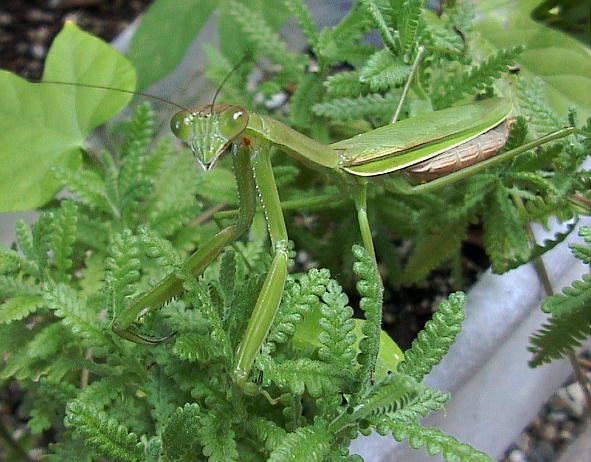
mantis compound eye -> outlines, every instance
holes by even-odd
[[[245,130],[248,123],[248,116],[245,110],[235,107],[231,107],[220,114],[219,119],[219,128],[222,135],[228,139],[233,139],[240,135]]]
[[[176,137],[183,141],[188,142],[193,134],[193,115],[189,111],[183,110],[176,113],[171,119],[171,130]]]

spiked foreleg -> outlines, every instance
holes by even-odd
[[[189,258],[183,265],[188,270],[195,276],[201,275],[207,267],[219,254],[224,247],[237,239],[248,230],[252,223],[256,208],[256,190],[250,162],[250,151],[244,147],[239,148],[234,147],[232,153],[237,186],[239,197],[239,211],[236,223],[223,229],[194,253]],[[137,320],[140,315],[158,308],[167,301],[183,292],[182,280],[174,274],[170,274],[149,292],[139,297],[113,320],[112,328],[115,333],[128,340],[143,344],[158,344],[170,337],[153,339],[131,331],[132,324]]]
[[[245,384],[256,357],[268,333],[277,312],[282,296],[287,275],[289,255],[289,248],[288,237],[277,189],[270,161],[270,154],[266,145],[261,149],[256,151],[253,161],[253,165],[258,189],[266,219],[274,253],[274,257],[249,321],[243,338],[236,352],[234,372],[234,379],[239,386]]]

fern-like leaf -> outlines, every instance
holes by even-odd
[[[28,260],[33,260],[34,262],[37,258],[36,252],[34,246],[32,234],[29,227],[22,219],[18,219],[16,225],[16,238],[18,247]]]
[[[52,260],[54,265],[59,272],[65,275],[66,271],[73,265],[70,257],[73,251],[73,245],[76,239],[76,229],[78,208],[75,202],[70,200],[62,201],[60,209],[52,214],[52,220],[48,238],[49,242],[49,246],[53,252]]]
[[[319,397],[323,394],[327,394],[345,390],[351,379],[351,370],[340,370],[329,364],[306,358],[302,358],[294,360],[287,360],[277,363],[273,362],[268,358],[262,357],[260,363],[263,368],[264,378],[273,382],[280,388],[289,390],[292,393],[300,395],[307,391],[313,397]]]
[[[321,317],[319,322],[322,330],[318,337],[318,339],[323,346],[318,351],[319,358],[340,368],[349,369],[353,367],[353,361],[356,355],[355,345],[356,341],[356,336],[354,332],[355,322],[352,318],[353,313],[353,309],[347,305],[348,299],[337,282],[332,280],[327,284],[326,291],[322,297],[323,303],[320,309],[321,313]]]
[[[439,309],[428,322],[412,343],[411,348],[405,352],[405,359],[399,364],[397,369],[400,373],[409,375],[419,381],[431,371],[432,367],[439,363],[454,341],[461,328],[461,323],[464,318],[463,308],[465,301],[465,295],[459,291],[450,295],[447,301],[441,303]]]
[[[316,27],[314,23],[309,9],[303,0],[285,0],[285,4],[289,10],[298,22],[303,34],[308,40],[309,43],[313,45],[317,39]]]
[[[37,276],[39,271],[38,266],[30,260],[21,256],[17,251],[0,246],[0,274],[12,273],[21,270],[30,275]],[[9,296],[3,296],[0,289],[0,297],[4,298]]]
[[[511,261],[527,261],[530,252],[529,243],[515,206],[508,196],[505,187],[497,187],[488,198],[488,205],[484,210],[482,217],[485,232],[484,237],[486,250],[492,261],[492,268],[495,273],[502,273],[507,271]]]
[[[196,437],[199,431],[200,425],[200,411],[199,406],[195,403],[187,403],[182,407],[177,408],[170,417],[162,433],[162,447],[166,456],[174,460],[180,459],[189,453],[194,454],[198,453],[199,443]]]
[[[312,105],[312,111],[316,114],[334,120],[357,120],[368,116],[385,115],[393,113],[399,100],[399,95],[391,95],[383,96],[379,94],[369,94],[371,95],[362,96],[355,98],[339,98]]]
[[[563,232],[556,232],[553,237],[548,239],[544,239],[543,243],[534,245],[527,254],[513,257],[505,257],[502,267],[502,273],[518,267],[539,257],[551,250],[564,241],[572,232],[576,227],[579,221],[575,219],[572,223],[568,224],[567,229]]]
[[[356,359],[361,366],[359,376],[362,383],[368,383],[372,379],[379,350],[379,340],[381,331],[383,287],[377,266],[373,258],[364,247],[356,245],[351,249],[357,261],[353,264],[353,270],[360,280],[356,283],[357,290],[362,297],[359,303],[359,307],[364,313],[366,320],[363,326],[362,331],[365,336],[359,343],[359,353]]]
[[[461,56],[465,48],[465,44],[462,36],[455,31],[439,25],[435,23],[426,24],[422,17],[419,23],[419,33],[416,34],[420,37],[420,41],[428,48],[435,51],[440,54],[451,56]],[[470,2],[461,2],[465,4]]]
[[[78,298],[74,289],[64,284],[48,283],[44,290],[43,297],[49,308],[54,311],[55,315],[62,319],[63,323],[71,328],[73,332],[101,345],[109,345],[110,341],[103,329],[102,325],[98,318],[94,314],[84,307]]]
[[[409,62],[412,49],[416,42],[416,36],[420,17],[421,17],[424,0],[407,0],[403,2],[401,21],[398,21],[398,28],[401,54],[405,57],[405,61]]]
[[[382,91],[402,83],[407,79],[410,72],[410,66],[403,63],[399,59],[392,55],[389,51],[384,49],[378,51],[371,56],[360,72],[359,77],[360,82],[369,84],[372,91]]]
[[[113,293],[118,304],[121,304],[125,298],[131,295],[135,290],[133,286],[140,278],[140,250],[138,237],[133,235],[130,230],[126,230],[114,236],[109,249],[110,256],[106,259],[106,268],[105,281],[109,286]]]
[[[200,332],[192,332],[191,331],[178,334],[175,338],[175,343],[173,349],[173,353],[181,359],[192,362],[200,361],[198,362],[209,361],[223,354],[223,352],[215,342],[213,342],[208,334],[204,334]]]
[[[444,405],[449,399],[450,395],[437,390],[430,389],[423,386],[420,393],[413,397],[411,396],[407,398],[403,406],[397,409],[394,414],[396,418],[409,421],[415,421],[427,415],[432,412],[436,412],[443,409]]]
[[[280,39],[277,35],[256,10],[250,8],[244,4],[237,2],[231,2],[230,11],[233,17],[240,25],[244,34],[255,44],[259,51],[274,63],[283,65],[288,73],[296,73],[302,66],[303,62],[301,56],[294,54],[288,50],[286,43]]]
[[[39,295],[21,295],[10,299],[0,305],[0,324],[7,324],[24,318],[38,309],[43,304],[43,297]]]
[[[373,0],[360,0],[360,3],[364,6],[371,17],[386,47],[393,53],[397,53],[397,46],[391,29],[387,23],[377,3]]]
[[[543,304],[544,310],[553,312],[550,320],[537,332],[530,339],[531,344],[530,351],[534,352],[534,357],[530,363],[533,368],[564,356],[568,353],[572,353],[574,349],[580,346],[582,340],[591,335],[591,275],[585,273],[581,281],[576,281],[569,287],[563,289],[563,294],[548,297]]]
[[[458,222],[437,227],[434,231],[419,234],[412,252],[403,270],[401,284],[407,286],[411,285],[423,280],[427,275],[431,271],[453,255],[453,253],[458,251],[465,236],[465,229],[466,223],[465,219],[460,219]]]
[[[14,297],[26,295],[35,295],[40,293],[40,287],[27,280],[18,279],[11,276],[0,276],[0,299],[8,299]]]
[[[367,93],[370,87],[366,84],[364,84],[359,80],[360,75],[360,71],[351,71],[349,72],[342,72],[329,76],[324,83],[326,88],[327,96],[332,98],[339,97],[350,97],[354,98]]]
[[[398,410],[404,408],[410,401],[415,399],[421,392],[422,386],[416,380],[411,377],[402,375],[389,375],[374,385],[368,395],[355,409],[351,415],[352,419],[357,420],[365,418],[371,415],[380,414],[394,413]]]
[[[55,177],[62,185],[66,187],[82,200],[81,201],[92,209],[97,209],[114,217],[118,216],[120,213],[114,204],[107,198],[105,181],[95,172],[87,169],[83,169],[73,172],[62,167],[54,167],[53,172]]]
[[[267,338],[267,344],[271,351],[275,351],[276,345],[287,342],[293,335],[298,324],[302,322],[306,313],[314,311],[320,307],[320,298],[324,293],[327,285],[330,279],[330,273],[326,270],[311,269],[307,274],[302,276],[297,283],[288,279],[279,310]]]
[[[520,46],[500,50],[479,65],[472,68],[469,72],[465,72],[460,76],[448,79],[441,91],[434,99],[434,106],[438,109],[447,107],[467,94],[472,94],[489,86],[492,85],[493,81],[500,76],[502,72],[506,72],[507,68],[524,49]]]
[[[260,441],[264,446],[266,450],[271,451],[283,441],[286,435],[286,431],[280,426],[274,422],[258,416],[253,416],[249,421],[246,430],[250,435]]]
[[[540,136],[560,128],[562,123],[551,108],[547,105],[543,90],[544,85],[541,78],[537,77],[533,79],[519,79],[518,86],[519,105],[522,114],[526,119],[535,136]]]
[[[67,405],[65,424],[74,430],[84,438],[86,444],[107,458],[119,462],[142,462],[144,458],[143,446],[138,437],[124,426],[109,418],[105,413],[79,401],[72,401]]]
[[[494,462],[494,460],[484,453],[475,449],[469,445],[461,443],[455,438],[449,435],[444,434],[441,430],[434,428],[427,428],[415,423],[408,422],[403,420],[393,419],[388,424],[389,429],[396,440],[401,442],[404,437],[408,437],[408,443],[414,449],[418,449],[424,447],[430,456],[441,454],[446,462],[470,461],[471,462]]]
[[[113,400],[117,398],[125,389],[128,382],[127,378],[124,376],[115,376],[110,376],[104,377],[99,380],[94,381],[88,385],[78,394],[77,399],[80,401],[92,406],[104,408]]]
[[[154,131],[155,115],[149,103],[142,103],[135,107],[132,115],[132,119],[126,132],[126,139],[121,154],[122,160],[117,181],[118,190],[121,209],[126,209],[140,198],[146,196],[150,191],[152,183],[145,174],[145,163],[147,146],[151,141],[154,135]]]
[[[332,436],[328,431],[325,424],[321,420],[317,420],[312,426],[302,427],[298,428],[295,432],[288,433],[283,440],[273,451],[269,457],[268,462],[286,462],[299,461],[322,462],[329,450]]]
[[[579,234],[585,241],[589,245],[585,246],[576,244],[569,245],[573,255],[587,265],[591,265],[591,226],[586,226],[579,229]]]
[[[238,462],[239,458],[235,436],[235,432],[231,427],[231,421],[227,416],[217,415],[210,413],[201,417],[201,425],[198,430],[198,434],[199,440],[203,446],[203,454],[208,457],[208,462]]]

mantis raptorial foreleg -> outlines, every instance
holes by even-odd
[[[221,230],[209,241],[202,246],[184,263],[184,267],[195,276],[199,276],[218,255],[225,246],[237,239],[250,228],[256,209],[256,190],[250,160],[250,151],[244,147],[238,148],[236,144],[232,150],[233,163],[239,197],[239,212],[235,223]],[[132,304],[120,313],[114,320],[112,326],[113,331],[124,338],[137,343],[148,344],[155,344],[160,343],[168,338],[154,339],[135,333],[130,330],[133,324],[141,314],[158,308],[164,303],[183,291],[182,282],[174,273],[167,277],[149,292],[134,300]]]
[[[237,350],[234,372],[234,379],[240,384],[244,383],[253,364],[256,356],[268,333],[280,303],[287,275],[289,255],[289,242],[278,193],[273,174],[270,159],[269,145],[256,149],[253,159],[253,165],[257,187],[268,227],[272,248],[274,253],[273,260],[250,318],[242,341]]]

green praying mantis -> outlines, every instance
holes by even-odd
[[[228,155],[232,158],[239,199],[239,208],[236,221],[220,231],[186,260],[183,267],[198,277],[226,246],[237,240],[251,225],[257,209],[257,195],[261,202],[271,242],[273,258],[245,331],[235,355],[232,379],[239,386],[247,390],[249,375],[278,310],[288,273],[289,241],[280,200],[271,165],[271,150],[275,148],[332,179],[352,199],[355,206],[363,245],[375,262],[375,254],[366,203],[366,190],[369,182],[377,182],[390,191],[400,194],[416,194],[444,187],[547,142],[567,136],[579,130],[571,127],[564,128],[504,153],[494,156],[505,144],[511,128],[511,104],[506,99],[492,98],[437,111],[393,123],[329,145],[317,142],[269,116],[254,113],[235,105],[212,104],[183,108],[171,118],[171,128],[174,135],[189,146],[201,166],[208,171],[214,168],[222,156]],[[133,327],[141,316],[156,309],[183,291],[183,282],[173,272],[147,293],[139,296],[113,320],[112,328],[115,333],[128,340],[142,344],[158,344],[169,338],[155,339],[137,332]],[[109,90],[113,88],[93,86]]]

